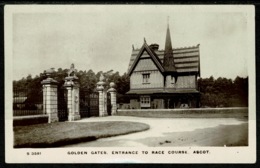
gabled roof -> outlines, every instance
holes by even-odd
[[[200,53],[199,44],[196,46],[187,47],[179,48],[173,48],[174,63],[175,65],[176,71],[179,73],[192,73],[190,72],[197,73],[199,76],[200,74]],[[143,48],[139,49],[136,49],[132,51],[132,53],[129,64],[128,73],[138,55],[142,49]],[[151,49],[150,49],[157,57],[160,60],[161,64],[162,65],[164,61],[164,50],[158,50],[154,51]]]
[[[145,41],[142,47],[137,54],[134,59],[134,60],[131,61],[132,57],[131,57],[130,61],[131,65],[129,65],[128,74],[128,75],[132,75],[131,74],[135,68],[138,62],[144,51],[146,51],[153,61],[157,67],[160,71],[160,72],[164,72],[164,69],[160,60],[156,53],[151,49],[150,48]]]

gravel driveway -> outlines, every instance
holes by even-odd
[[[247,141],[247,136],[241,135],[239,130],[244,129],[245,131],[241,133],[246,134],[248,120],[240,120],[233,118],[168,118],[143,118],[139,117],[117,116],[108,116],[106,117],[98,117],[88,118],[77,121],[78,122],[91,122],[114,121],[129,121],[145,123],[150,125],[150,129],[146,131],[119,136],[107,138],[100,139],[92,142],[88,142],[71,145],[68,145],[68,147],[81,147],[85,146],[96,147],[126,147],[149,146],[183,146],[187,145],[200,146],[206,145],[209,146],[213,145],[220,146],[228,144],[236,144],[240,147],[238,140],[233,140],[229,137],[235,136],[240,137],[244,140],[241,142]],[[199,142],[203,139],[203,145]],[[242,124],[244,126],[240,128]],[[235,131],[237,127],[238,131]],[[195,135],[200,135],[198,137]],[[225,140],[228,139],[229,141]]]

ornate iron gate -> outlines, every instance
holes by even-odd
[[[90,104],[89,102],[90,106],[90,116],[99,116],[99,93],[97,92],[93,92],[95,93],[90,94],[90,100],[89,98]]]
[[[90,94],[86,91],[82,90],[80,92],[80,114],[81,118],[83,118],[95,116],[99,116],[99,97],[98,92],[95,92]]]
[[[90,109],[89,100],[89,96],[87,92],[88,91],[82,90],[80,90],[80,114],[81,118],[91,117],[90,116]]]
[[[107,103],[107,111],[108,115],[111,115],[111,110],[112,112],[111,108],[112,110],[111,101],[111,94],[109,93],[107,93],[107,101],[106,99]]]
[[[59,121],[64,121],[68,120],[68,116],[67,103],[67,89],[61,86],[62,87],[58,87],[58,115]]]

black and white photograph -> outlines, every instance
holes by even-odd
[[[89,5],[6,5],[5,10],[5,106],[5,147],[7,163],[252,163],[256,162],[255,56],[255,11],[253,5]]]

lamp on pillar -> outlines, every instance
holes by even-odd
[[[68,76],[65,78],[65,82],[64,86],[67,90],[67,106],[69,117],[68,115],[68,120],[71,121],[78,120],[80,119],[79,108],[79,87],[78,78],[76,75],[77,70],[75,68],[74,64],[71,64],[71,66],[68,72]]]

